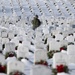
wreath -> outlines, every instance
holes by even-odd
[[[63,72],[68,73],[69,71],[68,67],[66,65],[62,65],[61,63],[61,65],[57,65],[55,69],[52,69],[52,71],[53,75],[57,75],[57,73],[62,73]]]
[[[9,74],[10,75],[25,75],[25,74],[19,71],[14,71]]]
[[[35,62],[35,64],[38,64],[48,66],[48,63],[46,61],[42,60],[39,62]]]
[[[5,59],[7,59],[9,57],[14,57],[15,56],[16,57],[17,56],[15,52],[11,51],[13,52],[7,52],[5,55]]]

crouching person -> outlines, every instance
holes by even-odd
[[[34,30],[41,25],[41,21],[38,19],[38,15],[36,15],[32,21],[33,26],[33,30]]]

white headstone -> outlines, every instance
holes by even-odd
[[[2,44],[4,44],[9,43],[9,39],[7,38],[2,38]]]
[[[0,43],[0,51],[2,51],[2,43]]]
[[[0,31],[0,37],[2,37],[1,30]]]
[[[67,40],[63,40],[61,41],[60,42],[61,46],[67,46],[68,45],[68,41]]]
[[[48,59],[47,55],[47,51],[43,50],[40,49],[40,50],[35,51],[34,56],[34,62],[40,62],[42,60],[46,61]]]
[[[75,55],[68,55],[70,65],[72,63],[74,63],[75,65]]]
[[[67,48],[67,54],[74,55],[75,53],[75,45],[68,45]]]
[[[7,52],[14,51],[15,51],[15,43],[11,42],[5,44],[5,49]]]
[[[9,32],[8,34],[8,38],[11,39],[15,38],[14,37],[14,33],[13,32]]]
[[[7,31],[5,30],[1,32],[1,36],[4,38],[8,37],[7,36]]]
[[[69,45],[67,48],[67,52],[69,59],[69,63],[75,63],[75,45]]]
[[[49,28],[48,27],[44,27],[43,29],[43,33],[46,35],[47,34],[49,34]]]
[[[0,55],[0,62],[3,66],[5,63],[5,56],[1,54]]]
[[[41,37],[42,35],[43,34],[39,31],[36,32],[36,37]]]
[[[57,65],[62,65],[60,64],[64,65],[67,65],[68,63],[68,55],[65,53],[55,53],[53,57],[53,68],[56,68]]]
[[[0,43],[2,43],[2,37],[0,37]]]
[[[57,73],[57,75],[70,75],[67,73],[63,72],[61,73]]]
[[[29,51],[28,47],[27,47],[22,44],[21,43],[18,47],[17,54],[17,58],[22,57],[24,58],[28,56],[29,52]]]
[[[63,36],[66,37],[67,37],[69,32],[66,30],[64,31],[63,32]],[[65,26],[64,28],[66,28]]]
[[[15,43],[15,46],[18,46],[19,44],[19,42],[18,37],[16,37],[14,38],[10,41]]]
[[[67,36],[66,40],[69,42],[74,42],[74,36],[70,35],[71,36]]]
[[[63,35],[59,34],[56,34],[55,36],[55,40],[58,40],[62,41],[63,39]]]
[[[28,41],[31,41],[32,39],[32,35],[29,33],[26,38],[27,38]],[[29,36],[29,34],[30,34],[30,35]]]
[[[73,33],[74,37],[75,39],[75,33]]]
[[[42,42],[42,37],[40,37],[39,36],[35,38],[35,43],[40,42]],[[39,41],[38,39],[39,38]]]
[[[26,46],[26,47],[30,47],[30,41],[26,40],[24,40],[22,44]]]
[[[30,75],[41,75],[39,74],[44,75],[51,75],[52,73],[50,69],[48,67],[40,65],[34,65],[31,70],[30,73]]]
[[[37,42],[35,45],[36,49],[45,49],[46,47],[43,42]]]
[[[12,61],[16,61],[18,59],[15,57],[11,57],[13,58],[9,57],[5,60],[7,64],[8,62]]]
[[[48,37],[47,42],[48,45],[52,40],[54,40],[52,37]]]
[[[15,60],[16,61],[9,61],[7,64],[7,74],[9,75],[9,73],[15,71],[19,71],[25,73],[25,67],[24,63],[23,63],[19,61]]]
[[[59,33],[59,31],[57,30],[53,30],[51,31],[53,35],[55,35]]]
[[[50,52],[52,50],[60,50],[60,45],[61,47],[60,42],[58,42],[54,40],[53,40],[49,42],[49,48]]]

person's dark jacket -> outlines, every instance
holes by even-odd
[[[35,17],[34,17],[33,21],[32,19],[33,29],[35,29],[41,25],[41,23],[39,19]]]

